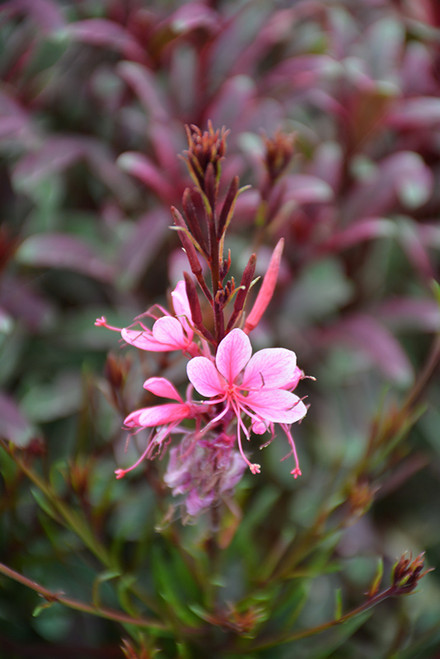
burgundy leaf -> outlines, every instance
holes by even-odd
[[[335,343],[360,351],[369,361],[371,365],[379,369],[388,378],[402,384],[407,384],[412,378],[413,374],[411,365],[399,343],[391,333],[373,317],[366,314],[357,314],[346,318],[331,328],[324,330],[324,337],[328,342]]]
[[[175,194],[173,186],[169,183],[163,172],[146,156],[142,154],[134,152],[127,152],[118,157],[117,163],[124,171],[141,180],[144,184],[150,188],[164,201],[168,204],[174,199]]]
[[[436,97],[418,97],[406,99],[395,105],[394,111],[389,115],[389,123],[394,126],[401,128],[422,129],[428,129],[440,125],[440,99]]]
[[[422,159],[417,153],[406,151],[400,151],[389,156],[379,163],[373,174],[368,177],[367,181],[358,186],[354,191],[348,201],[347,212],[350,217],[361,217],[384,214],[395,204],[396,198],[404,205],[410,208],[416,208],[426,203],[432,193],[433,181],[433,175]]]
[[[130,236],[121,247],[118,268],[120,272],[117,279],[119,287],[123,288],[136,282],[156,257],[162,245],[169,230],[170,218],[169,213],[161,209],[155,209],[146,214],[137,221]]]
[[[323,180],[313,176],[300,174],[294,174],[285,177],[286,191],[286,198],[289,200],[294,200],[299,203],[320,203],[330,201],[333,197],[333,192],[329,185]]]
[[[438,332],[440,329],[440,309],[436,301],[428,299],[409,298],[403,297],[383,302],[377,309],[377,316],[396,330],[417,330],[429,332]]]
[[[35,22],[45,35],[64,26],[65,22],[57,3],[49,0],[11,0],[3,4],[2,11],[9,11],[9,14],[17,14],[21,13],[32,17]]]
[[[76,237],[59,233],[47,234],[29,236],[21,245],[16,254],[17,260],[21,263],[35,267],[65,268],[80,273],[85,274],[102,281],[111,281],[114,276],[114,268],[99,258],[92,248]]]
[[[132,62],[120,62],[116,70],[123,80],[133,89],[146,111],[150,114],[158,121],[166,122],[170,120],[170,116],[167,110],[167,104],[165,99],[158,88],[157,81],[152,74],[144,67]]]
[[[0,281],[0,303],[8,312],[12,316],[21,320],[30,329],[34,331],[40,330],[49,325],[53,316],[53,308],[51,304],[34,290],[32,283],[28,281],[24,282],[20,280],[15,276],[9,275],[3,275]]]
[[[67,25],[63,31],[67,36],[79,41],[95,45],[107,47],[112,50],[116,50],[122,53],[124,57],[143,63],[147,63],[147,57],[145,51],[133,35],[116,23],[106,19],[98,18],[93,18],[80,21]]]
[[[203,28],[213,32],[217,31],[219,26],[220,16],[213,10],[206,6],[206,4],[197,2],[190,2],[178,8],[170,17],[168,22],[171,28],[177,33],[184,34],[199,28]]]
[[[385,218],[365,218],[354,223],[346,229],[333,234],[327,243],[324,243],[324,247],[338,250],[348,248],[362,242],[382,237],[388,237],[395,236],[396,232],[395,224],[392,221]]]
[[[4,393],[0,392],[0,438],[4,439],[11,442],[16,446],[20,448],[25,448],[31,441],[33,433],[33,428],[20,410],[15,401]]]

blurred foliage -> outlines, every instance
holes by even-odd
[[[344,614],[361,606],[377,575],[378,558],[383,557],[385,591],[395,562],[405,551],[426,552],[428,567],[440,563],[439,500],[440,461],[437,361],[440,308],[431,282],[439,278],[440,102],[439,98],[440,14],[436,0],[376,0],[313,2],[130,0],[8,0],[0,10],[0,188],[2,203],[0,231],[0,561],[55,594],[52,600],[3,576],[0,580],[0,656],[10,659],[33,657],[204,657],[208,648],[212,657],[389,657],[429,659],[438,653],[440,605],[438,574],[427,575],[414,595],[390,599],[345,621]],[[213,538],[210,518],[204,516],[191,525],[166,520],[171,498],[161,479],[165,464],[157,460],[118,482],[114,469],[126,458],[121,419],[139,403],[142,377],[164,373],[182,377],[182,367],[169,356],[156,357],[118,348],[116,336],[92,326],[100,314],[120,325],[161,300],[184,266],[168,208],[178,206],[189,180],[177,155],[185,148],[185,124],[207,125],[230,128],[224,180],[237,176],[252,188],[239,197],[229,234],[233,272],[240,272],[254,249],[262,275],[276,239],[284,234],[286,244],[277,294],[252,340],[257,347],[282,345],[297,352],[301,368],[318,379],[301,383],[312,408],[295,436],[302,459],[303,478],[291,480],[280,443],[261,453],[262,474],[242,481]],[[60,596],[94,607],[95,616],[83,607],[61,606]],[[323,625],[322,632],[303,639],[302,632]],[[146,622],[131,625],[120,613]]]

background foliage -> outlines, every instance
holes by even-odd
[[[415,594],[381,603],[379,608],[305,640],[292,635],[332,620],[341,596],[344,612],[362,604],[383,556],[385,580],[402,552],[426,553],[428,566],[439,565],[439,384],[435,378],[440,312],[432,281],[438,277],[440,240],[439,209],[440,100],[439,89],[440,14],[436,0],[390,0],[269,2],[106,0],[9,0],[0,9],[0,157],[2,213],[0,232],[0,393],[1,476],[0,561],[53,592],[153,621],[149,630],[76,612],[2,577],[0,583],[0,646],[3,657],[113,657],[129,656],[202,656],[207,644],[220,656],[302,657],[435,657],[440,641],[439,575],[427,576]],[[209,522],[203,516],[192,525],[163,522],[172,498],[160,479],[165,464],[156,461],[123,481],[115,481],[114,470],[125,459],[121,419],[138,403],[143,375],[181,372],[171,358],[140,355],[134,348],[119,349],[116,336],[92,326],[100,314],[121,326],[165,296],[184,268],[176,234],[170,231],[170,205],[179,206],[189,177],[177,155],[186,147],[184,124],[207,125],[230,128],[223,173],[253,187],[240,197],[228,236],[236,277],[255,250],[261,275],[279,235],[286,238],[280,283],[268,314],[252,340],[257,347],[280,345],[296,351],[302,368],[318,380],[300,385],[312,407],[296,434],[304,477],[293,482],[277,442],[261,454],[262,475],[245,477],[219,532],[220,551],[214,556]],[[270,176],[270,146],[286,159],[277,176]]]

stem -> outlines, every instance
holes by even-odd
[[[290,633],[283,636],[274,637],[247,647],[245,651],[248,652],[256,651],[284,643],[300,640],[323,632],[331,628],[342,624],[366,611],[392,596],[396,594],[396,588],[392,585],[385,590],[373,597],[369,599],[354,609],[343,615],[339,618],[328,621],[320,625],[294,633]]]
[[[8,453],[17,465],[22,471],[37,487],[46,497],[60,517],[65,526],[75,533],[98,560],[108,569],[123,572],[118,564],[111,556],[108,551],[95,536],[93,530],[91,529],[87,519],[81,518],[76,512],[69,509],[69,506],[59,499],[57,495],[48,484],[44,481],[21,459],[14,454],[14,451],[8,450]],[[146,606],[157,614],[157,605],[134,585],[129,590]]]
[[[434,373],[440,361],[440,336],[437,336],[422,371],[418,377],[404,404],[404,409],[411,408],[421,396],[430,379]]]
[[[96,607],[81,601],[70,598],[61,593],[56,593],[50,590],[10,568],[2,563],[0,563],[0,573],[13,580],[37,592],[50,603],[60,603],[72,609],[125,624],[131,624],[140,627],[154,628],[160,630],[166,630],[167,626],[163,623],[149,618],[135,618],[122,612],[104,607]]]

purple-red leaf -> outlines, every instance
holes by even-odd
[[[331,328],[325,330],[324,335],[327,340],[361,352],[363,356],[367,358],[371,365],[379,369],[388,378],[402,384],[407,384],[411,381],[413,374],[411,365],[399,343],[391,333],[372,316],[365,314],[355,314],[343,320]]]
[[[145,51],[133,35],[117,23],[106,19],[98,18],[92,18],[69,24],[63,29],[63,33],[75,40],[94,45],[107,47],[107,48],[121,52],[125,58],[143,63],[147,63],[147,57]]]
[[[117,163],[122,169],[142,181],[145,185],[152,189],[161,199],[167,203],[174,198],[174,189],[165,176],[148,157],[142,154],[134,152],[127,152],[118,157]]]
[[[36,267],[64,268],[87,275],[102,281],[111,281],[114,276],[114,268],[105,262],[95,253],[91,247],[83,242],[79,238],[69,235],[56,233],[38,234],[28,237],[20,246],[16,254],[17,262]]]
[[[25,448],[31,440],[33,433],[32,427],[20,410],[18,406],[12,398],[0,392],[0,438],[4,439],[11,442],[19,448]]]

